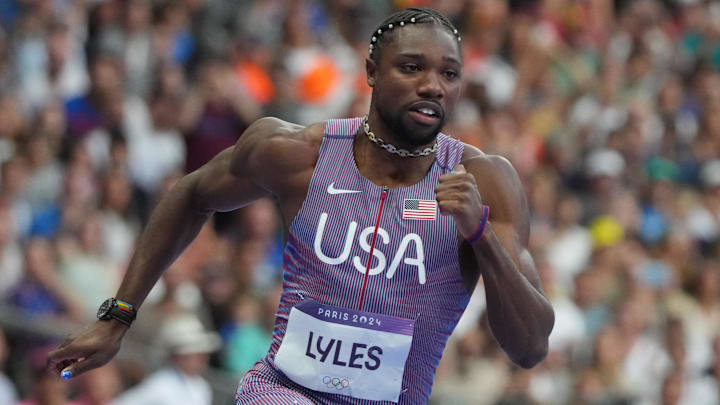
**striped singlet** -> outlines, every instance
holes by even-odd
[[[306,197],[290,228],[284,255],[283,290],[277,314],[269,354],[244,376],[237,390],[236,404],[392,404],[309,390],[289,380],[274,364],[274,357],[282,342],[291,308],[306,297],[327,305],[357,309],[372,238],[381,198],[382,186],[374,184],[359,173],[354,160],[353,141],[363,118],[328,120],[312,177]],[[435,161],[424,179],[412,186],[389,190],[384,204],[363,304],[364,311],[416,320],[410,352],[405,367],[399,404],[423,404],[428,402],[436,369],[447,341],[469,300],[459,267],[456,226],[452,218],[436,212],[436,220],[402,219],[404,201],[408,199],[435,200],[434,190],[440,176],[448,172],[460,162],[463,149],[462,143],[439,133]]]

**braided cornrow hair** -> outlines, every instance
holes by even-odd
[[[385,34],[393,30],[409,24],[436,24],[446,29],[455,36],[459,43],[462,39],[458,31],[452,23],[443,15],[434,9],[423,7],[412,7],[397,12],[386,18],[372,34],[369,47],[369,56],[372,60],[377,61],[379,50],[379,46]]]

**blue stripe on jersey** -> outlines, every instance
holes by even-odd
[[[382,185],[374,184],[360,174],[355,164],[352,145],[363,118],[328,120],[319,154],[306,197],[290,229],[284,253],[283,291],[277,313],[270,351],[262,363],[257,363],[265,377],[271,374],[273,383],[292,388],[317,403],[362,405],[390,403],[356,399],[341,395],[320,393],[302,388],[287,379],[274,365],[273,359],[283,339],[290,308],[306,297],[322,303],[349,308],[357,308],[382,189]],[[402,220],[402,212],[404,199],[436,200],[434,190],[440,176],[459,164],[463,150],[463,143],[439,133],[436,160],[425,178],[415,185],[389,190],[380,224],[363,310],[417,320],[410,352],[405,370],[399,404],[419,404],[428,402],[436,368],[443,352],[447,339],[455,327],[469,300],[459,269],[456,228],[452,218],[438,213],[435,221]],[[336,190],[361,191],[356,193],[329,194],[327,189],[331,183]],[[252,381],[259,383],[248,374],[241,384],[240,393]]]

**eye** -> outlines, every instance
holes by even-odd
[[[453,70],[447,70],[443,73],[447,80],[454,80],[458,78],[459,77],[459,73]]]
[[[408,64],[402,64],[400,68],[402,72],[407,73],[413,73],[418,72],[420,71],[420,67],[418,65],[414,64],[406,63]]]

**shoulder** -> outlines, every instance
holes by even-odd
[[[463,154],[461,158],[461,162],[468,171],[478,172],[475,174],[481,174],[485,177],[489,177],[508,186],[521,186],[520,180],[517,172],[508,159],[499,155],[486,154],[472,145],[464,144]]]
[[[230,169],[231,173],[250,175],[269,185],[292,174],[303,172],[313,168],[317,159],[326,123],[320,122],[306,126],[288,122],[274,117],[264,117],[253,122],[241,136],[233,149]]]
[[[526,198],[521,180],[517,172],[509,160],[503,156],[487,154],[473,146],[465,144],[461,162],[465,167],[467,171],[475,176],[478,188],[485,204],[491,208],[491,219],[514,223],[518,230],[525,238],[529,237],[529,211]]]
[[[264,168],[270,163],[284,165],[300,164],[309,159],[311,155],[316,154],[322,141],[322,135],[325,124],[324,122],[303,126],[285,121],[272,117],[264,117],[252,123],[239,139],[234,150],[233,166],[246,163],[249,167]]]
[[[267,145],[269,143],[275,146],[283,146],[287,144],[293,144],[296,146],[302,146],[303,144],[320,143],[326,122],[321,122],[305,126],[286,121],[273,117],[264,117],[255,121],[248,127],[239,140],[240,144],[251,142]]]

